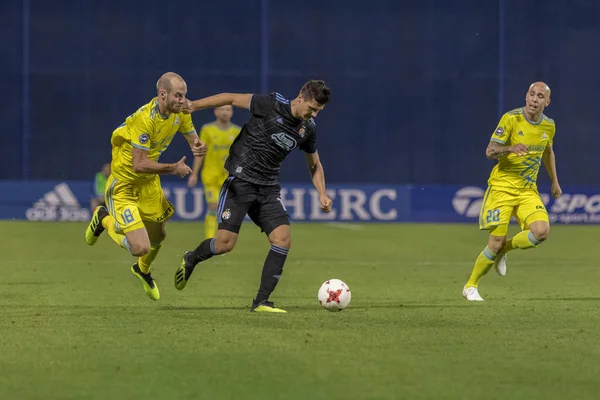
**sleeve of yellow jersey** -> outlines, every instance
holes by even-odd
[[[193,124],[192,119],[190,114],[183,114],[182,119],[182,121],[179,130],[183,135],[188,135],[196,132],[195,128]]]
[[[499,122],[497,127],[489,140],[501,144],[505,144],[509,140],[513,133],[514,127],[514,121],[512,117],[508,114],[504,114]]]
[[[152,140],[154,136],[154,125],[152,120],[143,116],[140,116],[134,119],[132,126],[129,127],[129,131],[131,139],[131,146],[147,151],[151,149]]]

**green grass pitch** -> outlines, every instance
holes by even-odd
[[[0,399],[329,399],[597,399],[600,392],[600,266],[597,255],[600,244],[600,227],[553,226],[549,241],[536,249],[510,253],[507,278],[499,278],[493,270],[483,279],[479,289],[486,302],[475,304],[462,300],[461,293],[475,258],[486,244],[486,235],[474,225],[356,225],[294,224],[293,245],[280,283],[272,299],[289,313],[285,315],[254,314],[247,311],[257,288],[268,243],[255,227],[247,223],[234,252],[200,264],[184,292],[173,287],[173,274],[183,252],[196,246],[203,236],[202,223],[169,223],[167,239],[153,267],[162,298],[156,303],[146,297],[138,280],[128,271],[133,259],[104,235],[94,247],[84,245],[84,224],[8,222],[0,222]],[[330,313],[320,308],[315,297],[320,284],[328,278],[341,278],[352,288],[352,304],[342,313]]]

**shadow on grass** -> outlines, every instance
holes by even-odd
[[[159,305],[154,308],[153,303],[149,303],[150,307],[135,305],[96,305],[68,304],[60,305],[38,304],[11,304],[6,306],[0,306],[0,312],[31,312],[41,315],[55,314],[59,312],[92,314],[96,312],[122,312],[146,314],[153,311],[181,313],[199,311],[236,311],[249,312],[251,306],[248,302],[241,301],[235,305],[228,304],[218,305]],[[450,309],[472,307],[477,307],[477,305],[465,302],[464,304],[418,304],[390,303],[360,304],[350,305],[347,310],[401,309]],[[306,304],[300,305],[277,303],[276,304],[289,312],[324,311],[318,304]],[[576,298],[554,299],[530,299],[534,300],[600,300],[600,298]]]
[[[528,298],[525,300],[542,301],[600,301],[600,297],[595,297],[589,296],[591,297],[560,297],[550,298],[552,297],[544,298]]]
[[[201,310],[210,311],[221,311],[225,310],[242,311],[249,311],[250,309],[249,305],[231,306],[218,306],[210,305],[205,306],[200,305],[196,306],[162,306],[158,308],[162,311],[172,311],[176,312],[187,311],[203,311]]]

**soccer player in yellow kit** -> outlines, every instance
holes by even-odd
[[[103,231],[107,230],[111,238],[119,245],[138,258],[131,268],[132,273],[141,280],[145,292],[152,300],[158,300],[160,296],[158,288],[151,275],[150,266],[159,252],[162,242],[165,238],[165,223],[174,213],[174,207],[166,198],[160,184],[159,174],[173,174],[183,178],[192,171],[185,163],[186,156],[174,164],[159,163],[158,159],[166,149],[177,132],[184,134],[191,148],[201,155],[205,150],[205,146],[199,139],[189,114],[182,113],[182,106],[186,100],[187,87],[185,81],[176,73],[165,73],[157,83],[158,95],[131,115],[113,132],[111,140],[112,148],[111,174],[106,184],[105,199],[108,209],[102,206],[96,208],[85,234],[86,244],[94,245]]]
[[[490,231],[488,245],[477,258],[470,278],[463,289],[463,297],[470,301],[484,301],[478,291],[479,280],[494,265],[500,277],[506,275],[506,253],[515,249],[527,249],[536,247],[549,237],[549,221],[547,212],[537,189],[537,177],[542,161],[552,181],[551,191],[554,198],[559,197],[562,193],[557,176],[555,158],[552,146],[556,130],[554,121],[543,114],[544,108],[550,104],[550,88],[543,82],[535,82],[530,87],[526,95],[526,106],[513,110],[503,115],[486,150],[486,157],[499,160],[491,172],[481,208],[479,221],[481,229]],[[506,237],[510,219],[514,215],[523,230],[507,241]]]
[[[205,157],[195,157],[193,166],[193,170],[188,179],[188,187],[193,187],[197,184],[198,176],[201,167],[202,167],[201,178],[207,205],[207,211],[205,215],[205,237],[210,238],[215,237],[217,230],[217,216],[216,214],[219,194],[224,181],[228,178],[228,173],[224,167],[231,145],[239,133],[242,128],[230,122],[233,115],[233,108],[230,104],[216,108],[214,111],[216,118],[215,122],[203,125],[200,131],[200,140],[206,144],[207,150]]]

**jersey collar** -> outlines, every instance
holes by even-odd
[[[523,106],[522,110],[524,117],[526,120],[528,122],[533,125],[539,125],[542,121],[544,116],[543,113],[540,115],[540,119],[539,122],[533,122],[529,120],[525,111],[524,107]]]

